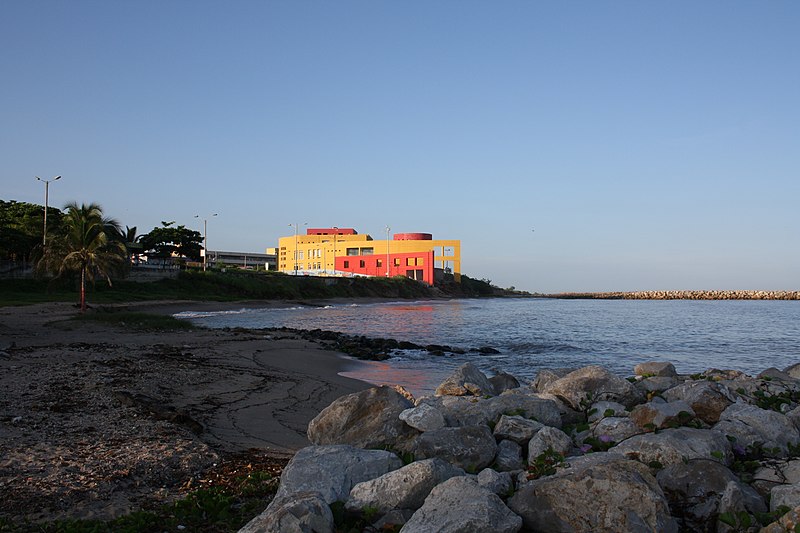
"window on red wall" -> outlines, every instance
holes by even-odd
[[[360,260],[359,263],[359,267],[361,268],[365,268],[365,262],[364,260]]]
[[[350,261],[344,261],[343,264],[343,268],[347,269],[348,268],[350,267],[349,262]]]
[[[393,260],[394,266],[399,267],[401,265],[400,260],[399,258],[396,258]]]
[[[376,262],[376,267],[382,267],[382,261],[381,259],[377,259]]]

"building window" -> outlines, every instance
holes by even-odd
[[[417,258],[416,265],[419,266],[424,266],[424,258]]]
[[[347,269],[350,268],[349,261],[345,260],[343,263],[343,268]]]
[[[393,263],[395,267],[399,267],[401,265],[400,260],[399,258],[395,258],[393,261]]]
[[[374,248],[370,247],[368,248],[361,248],[361,255],[373,255],[374,251]]]
[[[415,266],[415,259],[410,257],[408,258],[406,258],[406,266]]]
[[[359,255],[359,253],[358,248],[347,248],[346,251],[346,255],[349,256],[355,256]]]
[[[359,263],[359,267],[361,268],[365,268],[365,262],[364,260],[360,260]]]
[[[376,267],[382,267],[382,261],[381,259],[377,259],[376,262]]]

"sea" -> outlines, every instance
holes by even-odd
[[[420,345],[439,344],[464,349],[466,354],[433,355],[424,350],[395,351],[387,361],[354,364],[344,375],[376,384],[402,385],[418,396],[431,393],[455,368],[470,361],[490,376],[498,372],[508,372],[524,383],[533,379],[540,370],[600,365],[622,376],[632,375],[634,365],[647,361],[671,361],[679,373],[691,374],[712,368],[740,370],[753,376],[770,367],[782,369],[800,361],[800,301],[583,300],[524,298],[495,298],[343,304],[320,306],[291,305],[284,308],[246,308],[216,312],[185,311],[174,315],[211,329],[223,327],[320,329],[370,337],[391,338]],[[492,347],[500,353],[484,355],[468,351],[479,347]]]

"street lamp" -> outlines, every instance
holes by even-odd
[[[391,229],[387,224],[386,229],[387,239],[386,264],[386,277],[388,278],[390,275],[390,267],[389,260],[390,262],[389,241],[389,233]]]
[[[45,183],[45,199],[44,214],[43,237],[43,249],[46,245],[47,218],[48,205],[49,189],[49,183],[61,179],[61,175],[55,177],[50,180],[44,180],[37,176],[36,175],[36,179]]]
[[[204,250],[203,257],[203,271],[205,272],[207,268],[208,251],[207,242],[207,218],[204,218],[204,242],[203,246]],[[215,213],[210,216],[215,217],[219,215]],[[200,215],[195,215],[194,218],[200,218]]]
[[[294,227],[295,231],[295,238],[294,261],[294,266],[295,276],[299,275],[298,274],[298,228],[299,224],[295,223],[294,224],[290,223],[289,226]],[[303,226],[307,226],[307,223],[304,223]]]

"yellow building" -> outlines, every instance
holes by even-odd
[[[324,228],[308,229],[304,233],[279,238],[277,270],[297,275],[376,276],[405,276],[433,285],[438,273],[452,273],[456,281],[461,282],[460,240],[433,240],[432,235],[425,233],[404,233],[394,234],[391,240],[375,240],[368,234],[358,234],[353,228]]]

